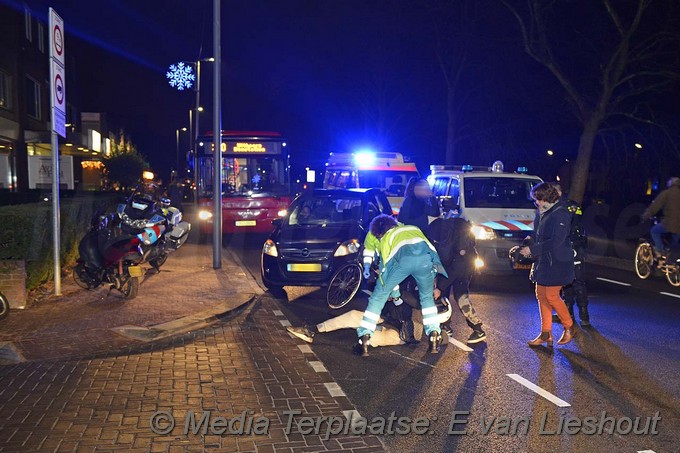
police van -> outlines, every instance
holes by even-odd
[[[435,196],[440,200],[444,212],[450,215],[464,218],[472,224],[472,231],[476,239],[479,260],[476,267],[493,272],[527,268],[526,264],[512,263],[508,258],[509,249],[521,243],[523,239],[533,231],[536,208],[530,195],[531,188],[542,181],[539,177],[527,174],[527,167],[519,167],[516,172],[505,172],[501,161],[497,161],[490,167],[474,167],[470,165],[454,166],[431,165],[431,173],[427,178]]]
[[[387,196],[394,213],[398,213],[404,199],[404,192],[409,179],[413,177],[418,178],[419,174],[414,163],[407,161],[401,153],[362,151],[354,153],[331,153],[326,164],[326,170],[323,183],[323,188],[328,189],[379,188]]]

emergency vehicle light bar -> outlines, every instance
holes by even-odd
[[[460,166],[450,165],[431,165],[430,168],[432,174],[443,171],[471,172],[473,171],[484,172],[490,172],[492,167],[480,166],[464,165]]]

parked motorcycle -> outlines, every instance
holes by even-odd
[[[136,297],[143,272],[141,265],[147,262],[158,270],[164,263],[168,255],[179,248],[187,240],[190,224],[181,220],[181,212],[175,208],[170,207],[168,200],[163,200],[160,207],[148,196],[137,194],[118,206],[117,213],[103,216],[99,213],[93,218],[91,229],[81,241],[79,245],[80,258],[74,272],[75,282],[85,289],[93,289],[105,283],[111,284],[111,289],[118,289],[127,300]]]

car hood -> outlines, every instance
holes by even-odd
[[[272,239],[283,248],[333,249],[340,243],[353,239],[358,239],[363,242],[365,233],[359,224],[343,224],[323,227],[321,226],[285,226],[279,229],[273,234]]]

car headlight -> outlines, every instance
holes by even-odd
[[[277,212],[277,217],[285,217],[287,215],[287,211],[286,209],[282,209]]]
[[[212,212],[211,212],[207,210],[200,210],[198,216],[200,220],[208,220],[212,218],[213,216]]]
[[[484,267],[485,263],[484,262],[481,258],[476,258],[474,264],[476,269],[480,269],[480,268]]]
[[[274,242],[270,239],[268,239],[264,244],[262,253],[273,257],[277,257],[278,253],[277,248]]]
[[[477,240],[491,240],[496,238],[496,234],[493,229],[485,226],[480,225],[476,225],[471,228],[473,234]]]
[[[361,245],[358,239],[352,239],[341,244],[337,249],[334,255],[335,257],[339,257],[346,256],[351,254],[358,253]]]

